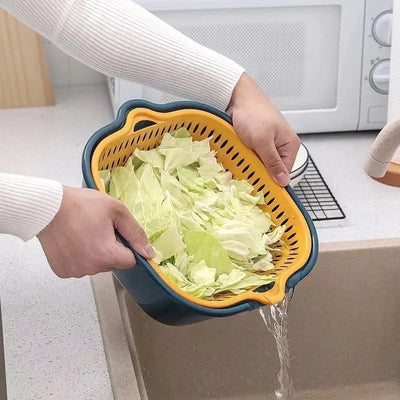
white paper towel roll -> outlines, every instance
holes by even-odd
[[[400,118],[400,0],[393,0],[393,12],[392,35],[391,55],[389,96],[388,103],[388,122]],[[393,161],[400,163],[400,149],[398,149],[394,157]]]

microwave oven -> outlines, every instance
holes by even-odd
[[[293,128],[300,133],[369,130],[381,129],[386,124],[389,82],[392,11],[393,0],[188,0],[138,0],[136,2],[191,38],[231,58],[243,66],[258,83],[284,115]],[[182,100],[177,97],[140,84],[109,77],[108,85],[115,113],[123,102],[133,98],[141,98],[158,103]]]

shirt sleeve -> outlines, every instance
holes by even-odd
[[[62,201],[63,189],[61,184],[55,181],[30,177],[0,173],[0,233],[11,234],[17,236],[26,241],[34,237],[49,224],[59,210]]]
[[[131,0],[0,0],[0,5],[38,32],[46,37],[68,54],[106,75],[119,77],[128,80],[133,80],[182,97],[210,104],[222,110],[227,108],[234,88],[244,70],[241,66],[228,58],[197,43],[176,30]]]
[[[0,6],[30,27],[50,40],[68,54],[95,69],[105,74],[139,82],[182,97],[206,103],[225,111],[229,103],[234,88],[244,71],[242,67],[233,61],[191,40],[130,0],[0,0]],[[48,180],[5,174],[0,174],[0,232],[12,234],[26,240],[38,234],[56,215],[62,200],[62,187],[60,183]]]

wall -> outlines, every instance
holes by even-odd
[[[43,39],[44,48],[46,55],[48,67],[50,72],[51,80],[53,87],[64,86],[88,85],[101,84],[105,83],[105,76],[76,60],[64,53],[53,44],[46,39]]]

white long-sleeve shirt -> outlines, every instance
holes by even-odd
[[[0,6],[20,20],[50,40],[68,54],[95,69],[105,74],[139,82],[177,95],[213,105],[222,110],[227,108],[233,89],[244,71],[242,67],[231,60],[191,40],[130,0],[0,0]],[[8,233],[18,236],[24,240],[28,240],[33,237],[49,224],[58,211],[62,200],[62,185],[55,181],[5,174],[0,173],[0,233]]]

